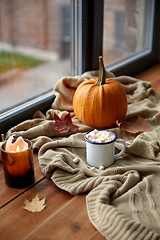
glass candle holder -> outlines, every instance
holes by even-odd
[[[16,188],[24,188],[30,185],[34,182],[34,164],[33,155],[32,142],[26,139],[23,140],[28,143],[28,149],[22,151],[16,152],[9,152],[5,151],[6,143],[8,142],[3,143],[1,147],[2,160],[3,164],[5,180],[6,184],[11,187]]]

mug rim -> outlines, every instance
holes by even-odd
[[[106,129],[98,129],[98,131],[106,131],[112,133],[114,135],[114,139],[110,141],[106,142],[102,142],[100,143],[91,141],[85,136],[88,134],[93,131],[95,130],[88,131],[84,136],[84,139],[89,143],[93,144],[102,145],[109,144],[115,141],[116,141],[117,137],[117,135],[113,132]]]
[[[5,152],[6,153],[10,153],[15,154],[19,153],[24,152],[32,148],[33,146],[32,142],[31,141],[31,140],[23,138],[23,139],[25,142],[29,142],[30,144],[30,146],[26,149],[19,152],[14,152],[10,151],[12,152],[7,151],[3,148],[7,141],[7,139],[1,146],[1,151]]]

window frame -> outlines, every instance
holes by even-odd
[[[98,56],[102,55],[103,43],[103,16],[104,0],[71,0],[71,12],[73,18],[77,13],[81,21],[77,23],[78,28],[79,32],[77,33],[75,30],[75,22],[72,17],[72,28],[73,28],[72,35],[72,45],[71,49],[74,49],[71,53],[72,63],[77,72],[72,71],[73,75],[81,75],[84,71],[97,70],[98,68]],[[117,76],[122,75],[126,75],[133,76],[159,62],[160,42],[159,30],[160,28],[160,19],[159,15],[160,5],[160,0],[155,0],[154,15],[154,22],[151,51],[144,55],[145,56],[141,55],[139,59],[135,59],[127,62],[120,67],[107,69],[113,72]],[[25,120],[31,118],[36,111],[40,110],[45,113],[50,107],[55,97],[54,93],[55,92],[51,91],[43,95],[21,104],[17,107],[14,107],[5,112],[0,115],[0,134],[5,134],[7,130]],[[77,6],[81,6],[78,10]]]
[[[72,23],[73,32],[72,39],[72,45],[71,49],[73,49],[72,56],[72,67],[73,65],[72,74],[75,75],[80,75],[86,71],[94,70],[98,69],[99,65],[98,60],[98,56],[102,55],[103,46],[102,41],[103,43],[103,18],[104,0],[71,0],[72,11],[74,20]],[[75,18],[76,14],[79,16],[79,21]],[[81,6],[78,9],[77,6]],[[74,30],[77,29],[77,32]]]
[[[5,134],[8,130],[9,129],[18,124],[26,120],[27,119],[32,119],[35,112],[38,110],[42,111],[43,113],[47,113],[46,112],[53,102],[55,98],[53,91],[49,91],[41,96],[28,100],[30,101],[27,100],[19,105],[7,110],[1,114],[0,115],[0,135],[3,134]]]

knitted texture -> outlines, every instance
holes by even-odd
[[[24,137],[32,140],[34,148],[38,149],[38,157],[40,166],[45,176],[53,181],[58,187],[75,195],[85,192],[89,192],[86,198],[86,204],[89,218],[91,222],[100,233],[108,240],[143,240],[160,239],[160,159],[160,154],[159,150],[160,146],[160,95],[153,90],[149,82],[141,81],[127,76],[115,77],[112,73],[106,72],[108,78],[112,78],[121,83],[126,93],[128,102],[128,109],[124,121],[135,123],[138,115],[147,120],[153,130],[151,131],[138,134],[133,134],[122,130],[115,126],[109,129],[126,142],[126,156],[122,156],[117,159],[114,164],[104,170],[96,169],[93,170],[86,162],[86,144],[84,138],[84,134],[93,128],[83,125],[74,115],[72,103],[74,93],[76,88],[81,82],[98,75],[97,71],[84,73],[82,76],[77,76],[73,78],[64,78],[60,80],[55,87],[55,92],[56,98],[52,105],[52,109],[48,110],[45,115],[39,111],[35,113],[33,118],[21,123],[8,131],[6,138],[13,134]],[[70,111],[73,123],[79,127],[76,133],[69,132],[65,133],[60,133],[52,128],[51,123],[54,123],[54,111],[61,117],[65,115]],[[121,149],[120,143],[115,143],[117,152]],[[79,158],[77,164],[72,160],[75,158]]]

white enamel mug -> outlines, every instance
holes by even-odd
[[[87,133],[84,136],[85,141],[86,139],[86,155],[87,163],[92,166],[95,167],[99,168],[101,166],[107,167],[113,164],[116,158],[120,157],[124,152],[125,150],[125,142],[121,139],[117,139],[117,138],[116,134],[112,132],[107,130],[108,132],[112,133],[114,137],[113,137],[112,141],[99,143],[88,140],[87,136],[91,131]],[[117,154],[115,154],[115,142],[119,142],[123,144],[123,147],[121,151]],[[103,130],[98,130],[101,131],[105,131]]]

